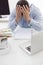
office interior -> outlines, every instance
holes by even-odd
[[[31,37],[28,36],[28,32],[30,31],[27,29],[27,30],[24,30],[24,29],[20,28],[22,32],[24,30],[24,32],[21,33],[21,37],[20,37],[20,34],[17,34],[15,33],[16,35],[14,35],[14,32],[10,32],[12,34],[12,37],[10,37],[10,35],[9,35],[9,38],[7,36],[3,38],[5,39],[5,42],[3,43],[4,44],[4,46],[6,49],[3,51],[3,50],[0,51],[0,65],[43,65],[43,50],[37,53],[35,53],[36,54],[30,55],[28,54],[29,53],[24,50],[22,48],[20,48],[20,45],[24,43],[25,44],[26,43],[30,40]],[[0,34],[2,30],[5,30],[6,31],[7,30],[8,31],[9,17],[12,12],[15,8],[16,7],[16,4],[18,2],[18,0],[8,0],[8,4],[9,4],[9,11],[10,11],[10,14],[9,15],[7,15],[7,17],[6,16],[2,16],[2,18],[0,18]],[[43,1],[42,0],[27,0],[30,3],[30,5],[33,4],[40,9],[41,13],[42,13],[42,17],[43,17]],[[19,30],[19,26],[16,28],[15,32],[17,32]],[[36,34],[39,33],[39,32],[36,31],[33,31],[34,32],[34,34],[36,33]],[[8,48],[6,48],[6,44],[8,43]],[[25,35],[22,37],[22,34]],[[27,35],[28,37],[26,37]],[[24,33],[25,32],[25,34]],[[14,37],[14,36],[16,36]],[[4,0],[3,0],[4,1]],[[27,32],[26,32],[27,31]],[[30,33],[29,33],[30,34]],[[31,36],[31,35],[30,36]],[[7,38],[6,37],[7,37]],[[6,40],[7,40],[7,41]],[[1,42],[0,42],[1,43]],[[5,43],[5,44],[4,44]],[[2,47],[3,47],[3,46]]]

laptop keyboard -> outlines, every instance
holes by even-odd
[[[31,46],[29,46],[27,47],[26,48],[30,53],[31,51]]]

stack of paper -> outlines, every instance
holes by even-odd
[[[12,33],[10,29],[4,28],[5,29],[0,29],[0,37],[10,37]]]

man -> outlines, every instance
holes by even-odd
[[[10,16],[10,21],[9,25],[10,23],[9,27],[10,27],[12,31],[18,26],[16,25],[20,25],[21,27],[30,28],[34,28],[34,29],[39,31],[43,29],[43,26],[41,24],[41,20],[42,22],[41,18],[41,14],[39,9],[33,5],[29,6],[28,2],[25,0],[22,0],[18,1],[18,2],[16,6],[16,9],[14,10]]]

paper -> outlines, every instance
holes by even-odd
[[[2,28],[4,29],[0,29],[0,37],[4,37],[2,36],[6,37],[10,37],[12,33],[10,29],[6,28]]]
[[[19,25],[14,32],[14,35],[15,39],[31,39],[31,29],[29,28],[21,28]]]

